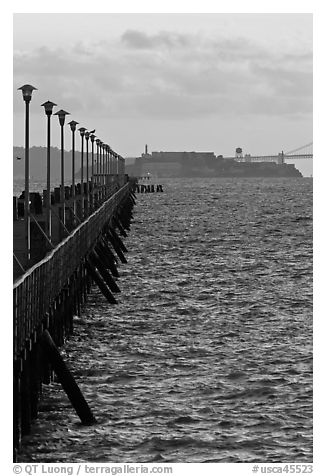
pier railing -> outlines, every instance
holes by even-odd
[[[129,183],[123,186],[106,201],[86,220],[79,225],[70,235],[61,242],[39,262],[14,282],[13,296],[14,318],[14,360],[19,359],[24,351],[31,348],[32,344],[36,339],[37,333],[51,304],[67,284],[69,279],[78,267],[81,261],[93,247],[102,230],[121,202],[129,193]]]

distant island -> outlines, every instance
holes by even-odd
[[[263,177],[303,177],[293,164],[277,164],[273,162],[242,162],[216,155],[212,152],[154,152],[150,154],[146,152],[139,157],[126,157],[126,174],[133,176],[143,176],[149,174],[159,177]],[[46,174],[47,151],[46,147],[34,146],[30,148],[30,177],[36,180],[45,180]],[[24,147],[13,147],[13,179],[24,179]],[[51,147],[51,180],[59,180],[61,173],[61,150],[55,147]],[[64,173],[66,178],[71,179],[72,159],[72,151],[65,151]],[[75,151],[75,162],[76,178],[80,178],[81,152]],[[91,154],[89,154],[89,164],[91,160]],[[83,160],[86,161],[86,155]]]
[[[295,168],[294,164],[278,164],[274,162],[259,162],[239,161],[221,156],[217,156],[212,152],[153,152],[150,155],[147,151],[140,156],[134,159],[134,163],[126,166],[126,173],[135,176],[144,176],[148,174],[160,177],[187,177],[191,178],[198,177],[297,177],[302,177],[301,172]]]

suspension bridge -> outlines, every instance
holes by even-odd
[[[223,157],[226,159],[231,159],[235,160],[239,162],[274,162],[280,164],[284,164],[287,160],[308,159],[313,159],[313,142],[304,145],[296,148],[292,150],[285,152],[278,153],[277,155],[255,155],[247,154],[243,155],[242,149],[237,147],[235,156],[231,157]]]

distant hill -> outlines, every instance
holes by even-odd
[[[34,146],[30,148],[30,178],[37,180],[46,180],[46,173],[47,151],[46,147]],[[13,147],[13,179],[24,178],[25,172],[24,147]],[[51,180],[61,179],[61,152],[59,148],[55,147],[51,147]],[[64,173],[66,178],[71,178],[72,162],[72,151],[65,151]],[[81,155],[80,151],[75,151],[75,163],[76,177],[80,176]],[[134,158],[127,158],[126,163],[134,162]],[[91,163],[91,155],[89,152],[89,163]],[[86,156],[84,154],[84,164],[86,160]],[[18,156],[22,160],[17,160]]]
[[[37,180],[42,180],[46,179],[47,155],[47,151],[46,147],[40,147],[34,146],[30,148],[29,158],[30,166],[30,177]],[[24,148],[22,147],[13,147],[13,178],[23,178],[25,173]],[[61,173],[61,151],[56,147],[51,147],[51,180],[60,179]],[[65,151],[65,158],[64,171],[66,177],[71,177],[71,151]],[[75,151],[75,165],[77,172],[80,168],[80,152]],[[18,161],[17,156],[22,159]]]

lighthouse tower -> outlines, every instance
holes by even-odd
[[[150,154],[148,152],[148,146],[149,145],[145,144],[145,151],[146,152],[142,153],[142,157],[149,158],[150,156]]]
[[[242,148],[238,147],[237,146],[235,153],[235,157],[237,161],[241,162],[243,158],[243,153]]]

